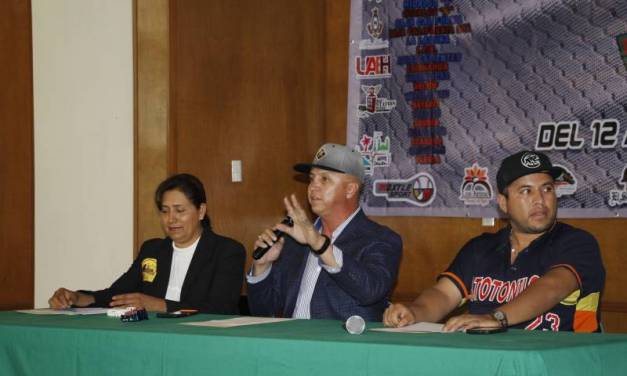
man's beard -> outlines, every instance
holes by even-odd
[[[522,226],[518,223],[517,226],[522,232],[530,234],[541,234],[551,229],[554,224],[555,224],[556,220],[556,211],[552,212],[546,223],[536,225],[526,224]]]

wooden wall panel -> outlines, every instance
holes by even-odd
[[[29,0],[5,0],[0,3],[0,80],[3,86],[0,92],[0,284],[0,309],[32,308],[34,296],[34,272],[33,265],[34,241],[33,150],[33,116],[31,10]]]
[[[171,141],[175,150],[174,171],[194,173],[205,183],[208,197],[208,211],[216,231],[236,238],[249,248],[262,230],[280,220],[284,214],[282,197],[294,191],[304,198],[305,185],[293,179],[293,164],[300,161],[309,161],[323,139],[324,123],[324,8],[319,0],[276,0],[272,2],[213,0],[172,1],[171,16],[172,33],[171,122],[176,136]],[[241,160],[243,167],[243,183],[231,183],[231,160]]]
[[[150,238],[163,236],[154,202],[154,193],[158,184],[168,175],[169,72],[170,68],[169,39],[169,0],[135,0],[135,79],[136,83],[135,108],[135,148],[134,152],[135,166],[135,240],[135,256],[138,252],[141,243]]]
[[[326,13],[325,54],[325,80],[324,84],[325,102],[325,121],[324,136],[325,142],[346,143],[347,126],[347,114],[346,109],[348,97],[348,49],[350,44],[349,33],[350,1],[325,0]]]

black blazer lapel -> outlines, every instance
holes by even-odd
[[[171,268],[173,248],[172,247],[172,241],[169,237],[160,242],[158,251],[157,278],[155,279],[155,283],[152,287],[156,290],[154,296],[161,296],[165,297],[168,285]]]
[[[193,286],[194,281],[203,271],[207,272],[206,264],[211,260],[216,244],[216,238],[211,230],[204,229],[198,244],[195,250],[181,289],[181,301],[185,300],[189,291],[192,290],[191,286]]]

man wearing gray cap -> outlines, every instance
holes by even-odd
[[[461,304],[467,301],[469,313],[450,318],[444,326],[444,330],[451,331],[467,329],[479,333],[505,330],[509,327],[533,330],[573,331],[592,332],[600,330],[598,306],[601,292],[604,286],[605,274],[597,242],[592,235],[584,231],[556,221],[557,203],[554,180],[564,173],[563,169],[554,166],[545,154],[523,150],[504,159],[497,173],[498,201],[499,209],[509,217],[509,226],[494,234],[484,234],[469,241],[460,251],[447,270],[440,274],[436,285],[427,289],[410,305],[393,304],[384,313],[385,326],[403,326],[419,321],[438,322]]]
[[[255,244],[256,248],[272,246],[260,259],[254,260],[252,270],[247,276],[249,306],[252,314],[257,315],[320,319],[344,319],[357,314],[368,321],[380,321],[397,276],[402,250],[402,240],[395,232],[368,219],[360,208],[359,204],[364,175],[362,157],[358,152],[343,145],[325,144],[318,150],[312,163],[294,165],[295,170],[309,174],[308,199],[312,212],[319,217],[312,223],[294,194],[283,199],[288,214],[293,220],[293,228],[283,224],[278,224],[260,234]],[[279,240],[274,230],[279,230],[287,235]]]

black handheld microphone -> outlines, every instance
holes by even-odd
[[[254,251],[252,255],[253,259],[257,260],[263,257],[267,251],[271,248],[271,246],[268,246],[264,247],[257,247]],[[293,221],[291,217],[290,216],[286,216],[281,223],[290,227],[294,226],[293,225]],[[283,232],[277,229],[273,231],[277,239],[275,242],[282,238],[284,234]]]

